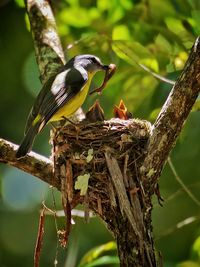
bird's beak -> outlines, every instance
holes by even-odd
[[[103,70],[107,71],[109,68],[109,66],[107,65],[103,65],[102,68]]]

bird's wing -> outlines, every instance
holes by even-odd
[[[43,86],[35,101],[33,106],[30,111],[26,124],[25,129],[25,135],[28,131],[28,130],[32,124],[32,123],[37,116],[39,112],[40,108],[45,96],[50,89],[52,85],[54,80],[55,80],[56,75],[52,75]]]
[[[29,119],[29,124],[28,128],[33,124],[39,114],[38,120],[39,119],[41,123],[40,131],[56,112],[62,107],[81,90],[87,81],[88,77],[87,72],[83,69],[70,68],[58,74],[52,82],[50,82],[50,86],[43,88],[44,92],[40,94],[42,99],[43,100],[39,99],[40,102],[35,109],[33,107],[34,115],[34,119],[32,120]],[[37,99],[38,101],[39,95]]]

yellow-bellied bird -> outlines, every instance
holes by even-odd
[[[19,158],[24,156],[28,153],[32,146],[35,137],[44,127],[48,122],[58,121],[63,119],[63,117],[68,117],[77,111],[79,107],[81,107],[88,93],[90,85],[92,78],[97,71],[108,71],[109,66],[103,64],[98,57],[91,55],[79,55],[74,57],[65,64],[58,74],[52,77],[46,82],[38,95],[32,108],[29,115],[26,126],[25,131],[25,136],[16,154],[16,157]]]

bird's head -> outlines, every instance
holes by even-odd
[[[107,71],[109,67],[109,66],[103,64],[99,58],[93,55],[87,54],[83,55],[80,55],[76,56],[69,61],[68,63],[70,63],[74,65],[72,66],[79,67],[83,67],[87,72],[94,73],[101,70]]]

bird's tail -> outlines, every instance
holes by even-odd
[[[38,124],[35,125],[30,127],[27,132],[23,140],[16,153],[16,157],[19,158],[23,157],[24,156],[29,152],[31,148],[36,135],[37,135],[40,125]]]

